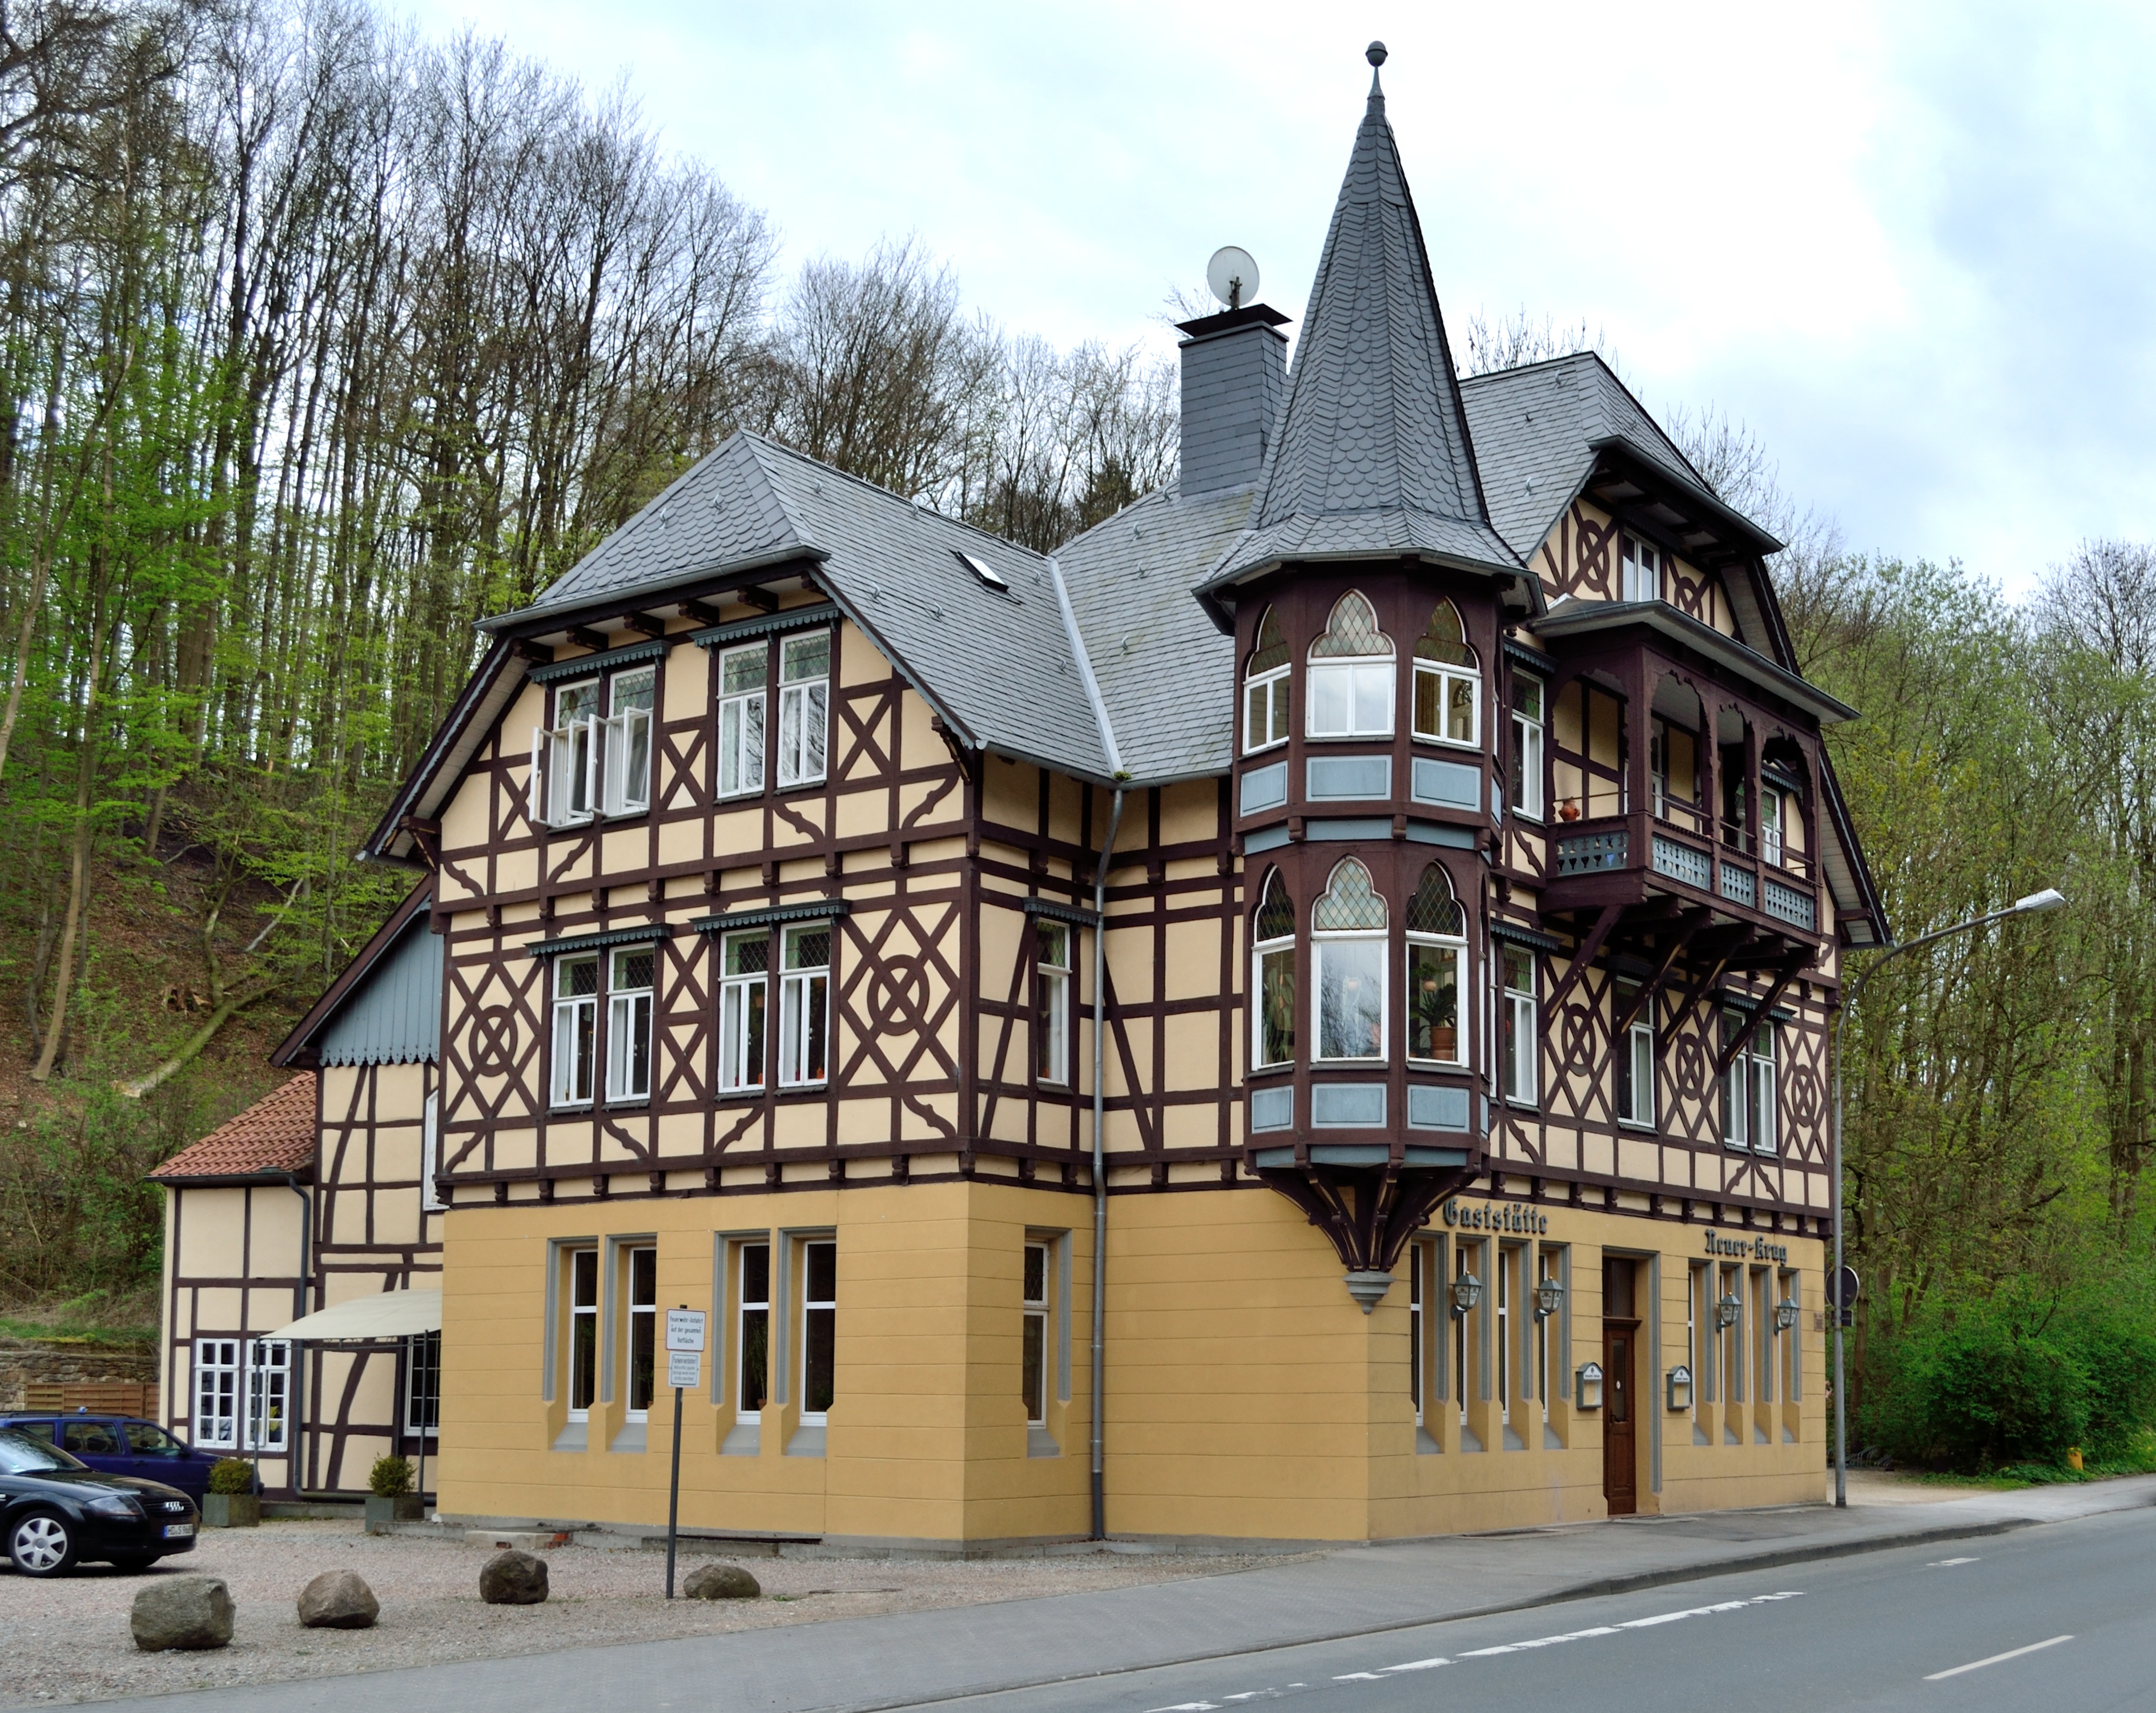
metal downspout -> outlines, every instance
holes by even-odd
[[[305,1407],[305,1346],[299,1345],[292,1367],[291,1394],[287,1404],[291,1427],[289,1438],[292,1480],[289,1482],[295,1498],[301,1501],[341,1500],[349,1495],[308,1492],[303,1486],[304,1474],[311,1465],[307,1413]],[[311,1285],[311,1236],[312,1198],[300,1185],[294,1172],[287,1171],[282,1174],[286,1186],[302,1201],[300,1274],[302,1298],[300,1306],[301,1316],[311,1311],[307,1298]],[[257,1491],[259,1487],[258,1453]]]

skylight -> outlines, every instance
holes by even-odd
[[[1009,592],[1009,586],[1006,579],[977,556],[961,551],[953,550],[955,557],[983,584],[999,592]]]

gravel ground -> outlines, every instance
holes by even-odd
[[[0,1706],[19,1706],[302,1678],[1106,1589],[1280,1564],[1282,1557],[1137,1556],[947,1562],[848,1559],[742,1559],[765,1594],[760,1600],[710,1603],[664,1599],[664,1553],[564,1546],[549,1551],[550,1599],[540,1607],[488,1607],[477,1598],[478,1573],[492,1549],[408,1536],[368,1536],[346,1521],[268,1521],[254,1531],[207,1531],[194,1553],[164,1561],[145,1576],[124,1576],[98,1564],[44,1582],[18,1576],[0,1559]],[[132,1644],[128,1616],[134,1593],[151,1577],[182,1573],[214,1574],[228,1582],[238,1611],[229,1648],[210,1653],[143,1654]],[[315,1574],[346,1567],[363,1576],[382,1605],[377,1628],[365,1631],[307,1630],[296,1622],[295,1598]],[[684,1554],[678,1579],[707,1559]]]

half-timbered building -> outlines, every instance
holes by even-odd
[[[1184,323],[1180,480],[1045,556],[743,433],[697,464],[528,608],[486,622],[483,660],[368,849],[423,867],[443,967],[438,1091],[444,1310],[441,1509],[455,1516],[655,1524],[665,1517],[675,1402],[660,1341],[667,1309],[711,1316],[699,1385],[680,1395],[682,1520],[696,1530],[952,1550],[1086,1536],[1348,1541],[1609,1515],[1818,1499],[1824,1488],[1821,1254],[1830,1207],[1821,1053],[1845,949],[1886,933],[1820,736],[1852,712],[1799,675],[1765,567],[1779,543],[1725,503],[1595,356],[1457,380],[1420,228],[1374,79],[1290,368],[1284,316],[1255,304]]]

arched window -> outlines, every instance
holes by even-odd
[[[1447,1064],[1465,1064],[1466,1057],[1460,996],[1467,991],[1464,915],[1445,869],[1434,863],[1426,867],[1406,911],[1409,1056],[1412,1059]]]
[[[1254,1069],[1291,1063],[1295,1054],[1296,984],[1294,966],[1295,913],[1280,871],[1275,868],[1266,877],[1253,926],[1252,1014],[1251,1039]]]
[[[1336,603],[1326,630],[1311,647],[1308,672],[1306,734],[1314,738],[1390,736],[1394,730],[1394,651],[1393,643],[1378,630],[1374,613],[1365,597],[1350,590]]]
[[[1385,904],[1373,889],[1368,872],[1360,861],[1348,857],[1337,865],[1313,910],[1313,964],[1317,997],[1317,1058],[1322,1060],[1367,1060],[1386,1056]]]
[[[1260,619],[1254,649],[1246,670],[1245,745],[1246,752],[1256,751],[1286,741],[1289,734],[1288,721],[1290,653],[1276,608],[1268,608]]]
[[[1418,738],[1473,747],[1478,746],[1481,680],[1476,654],[1466,642],[1460,614],[1450,599],[1439,598],[1424,633],[1414,642],[1414,732]]]

